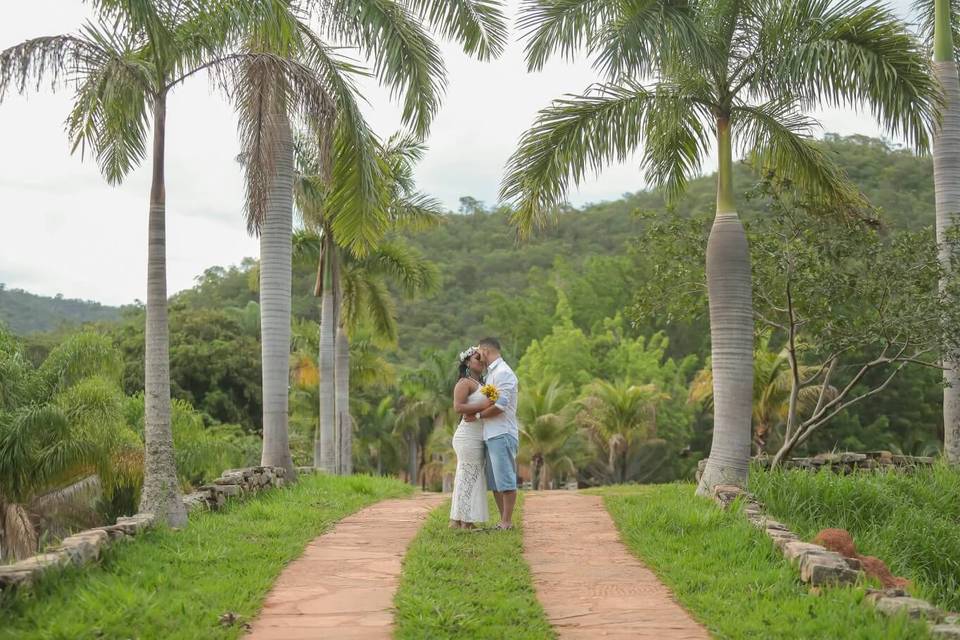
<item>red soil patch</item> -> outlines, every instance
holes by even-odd
[[[812,543],[821,545],[827,549],[838,553],[846,557],[859,560],[864,571],[867,575],[877,578],[885,588],[904,588],[912,584],[906,578],[894,576],[885,563],[878,558],[871,556],[863,556],[858,553],[851,535],[848,531],[842,529],[828,528],[820,531],[814,539]]]

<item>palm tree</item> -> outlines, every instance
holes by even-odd
[[[152,176],[149,202],[147,292],[145,341],[146,467],[140,508],[175,526],[186,525],[186,511],[179,497],[170,423],[169,340],[167,317],[165,193],[165,130],[168,93],[197,72],[210,69],[225,85],[247,65],[258,64],[277,78],[292,78],[303,71],[274,57],[230,54],[224,48],[247,17],[247,1],[160,0],[151,2],[128,0],[93,0],[99,21],[87,24],[76,34],[32,39],[0,52],[0,98],[11,85],[22,92],[35,82],[38,89],[44,77],[51,77],[53,87],[74,89],[75,102],[66,124],[73,150],[91,148],[103,174],[111,184],[120,182],[147,155],[147,136],[152,130]]]
[[[572,389],[556,380],[544,380],[521,394],[518,410],[518,417],[520,425],[520,460],[531,464],[531,479],[533,487],[545,490],[550,477],[561,471],[574,472],[575,468],[571,459],[566,453],[565,447],[576,432],[576,423],[568,414],[572,406]]]
[[[76,334],[52,351],[38,370],[31,367],[12,338],[0,328],[0,559],[20,559],[38,552],[38,536],[33,517],[42,511],[71,499],[77,493],[99,488],[108,498],[117,489],[137,485],[142,468],[139,463],[141,448],[138,436],[123,423],[123,398],[120,383],[123,368],[121,355],[104,337],[91,334]]]
[[[307,111],[308,119],[320,142],[321,185],[336,185],[324,202],[340,243],[361,256],[376,243],[383,231],[382,208],[376,206],[373,185],[375,174],[370,136],[356,106],[356,89],[343,72],[360,70],[333,58],[333,44],[353,48],[363,57],[376,61],[373,70],[382,83],[403,99],[403,122],[424,137],[439,106],[445,74],[440,52],[423,23],[460,42],[465,51],[484,59],[500,53],[507,37],[500,3],[487,0],[336,0],[326,3],[262,0],[253,4],[257,27],[252,33],[248,47],[299,61],[327,78],[328,100]],[[262,272],[261,298],[264,308],[264,386],[265,434],[286,464],[282,444],[286,421],[286,387],[288,376],[291,251],[293,159],[288,102],[298,91],[258,69],[253,69],[240,102],[249,176],[254,187],[248,190],[248,219],[251,229],[262,230]],[[350,431],[349,411],[335,409],[335,389],[321,389],[321,427],[315,453],[315,465],[330,472],[338,471],[340,451],[336,448],[334,422],[340,421],[342,430]],[[337,360],[333,289],[320,295],[329,300],[321,319],[320,369],[332,370],[338,360],[343,371],[349,371],[347,344],[342,339]],[[319,33],[312,32],[298,6],[310,9],[321,27]],[[337,264],[325,259],[327,269],[318,282],[333,285]],[[332,153],[341,156],[342,162],[327,163]],[[339,385],[341,397],[350,388],[347,383]],[[264,455],[268,455],[266,437]]]
[[[860,195],[810,137],[817,123],[801,111],[808,107],[865,103],[886,128],[922,149],[927,143],[926,129],[934,117],[936,92],[919,45],[894,14],[885,7],[848,0],[730,0],[628,3],[619,1],[528,0],[519,24],[526,33],[528,68],[539,70],[556,51],[569,58],[583,46],[606,80],[581,95],[563,98],[542,111],[509,162],[501,194],[516,203],[513,220],[522,236],[547,222],[549,213],[562,203],[567,187],[612,161],[624,161],[642,145],[641,163],[650,182],[664,188],[669,199],[676,198],[700,167],[714,137],[718,151],[716,216],[706,255],[714,373],[714,439],[709,461],[698,491],[723,483],[746,485],[750,447],[753,325],[749,249],[736,209],[732,176],[734,147],[753,158],[761,169],[777,169],[810,195],[843,202],[859,201]]]
[[[771,350],[769,331],[759,337],[754,353],[754,375],[752,409],[752,442],[755,455],[765,454],[771,434],[781,425],[786,424],[789,415],[791,391],[793,379],[787,347],[777,350]],[[713,386],[712,364],[708,361],[693,379],[689,392],[689,402],[712,404],[714,387]],[[800,413],[815,409],[823,385],[809,385],[799,391],[797,408]],[[798,375],[807,378],[818,372],[819,367],[798,364]],[[828,387],[827,396],[832,398],[832,387]]]
[[[396,434],[404,439],[408,448],[408,481],[415,487],[421,479],[421,471],[427,462],[426,449],[433,431],[457,420],[452,407],[452,389],[456,382],[456,355],[449,351],[428,351],[416,369],[408,372],[401,381],[401,396],[395,429]]]
[[[338,184],[342,190],[333,197],[349,205],[363,224],[368,224],[372,187],[372,152],[375,140],[357,106],[358,99],[351,77],[359,69],[337,57],[314,33],[293,1],[258,0],[249,4],[242,48],[252,57],[241,68],[235,94],[240,120],[244,164],[247,177],[247,229],[259,234],[261,248],[260,277],[263,377],[263,444],[261,464],[283,466],[292,477],[295,471],[289,447],[288,418],[291,333],[292,229],[294,158],[291,117],[301,115],[332,145],[350,147],[350,172]],[[269,65],[259,64],[259,58],[278,57],[301,71],[286,77],[273,74]]]
[[[590,435],[597,446],[607,457],[605,475],[614,483],[622,483],[628,480],[628,463],[636,446],[653,438],[656,433],[656,414],[659,401],[669,398],[652,384],[634,385],[624,380],[612,382],[597,380],[585,389],[584,396],[579,402],[581,409],[577,418]]]
[[[921,33],[932,50],[934,75],[943,95],[944,102],[941,108],[939,126],[934,129],[932,139],[936,204],[936,228],[940,259],[948,274],[952,269],[951,236],[960,216],[960,111],[960,81],[958,77],[957,52],[954,45],[959,34],[955,33],[960,25],[957,7],[949,0],[916,0],[915,8],[921,19]],[[943,362],[944,370],[943,410],[944,430],[944,453],[949,464],[960,464],[960,368],[957,362],[945,357]],[[945,280],[940,287],[947,286]]]
[[[397,332],[395,310],[388,286],[388,281],[409,296],[432,291],[439,281],[435,267],[402,241],[391,234],[380,239],[367,255],[359,256],[343,248],[337,239],[336,222],[337,212],[326,205],[329,196],[319,173],[319,148],[306,142],[298,146],[299,173],[295,189],[297,205],[306,229],[296,234],[294,241],[297,253],[318,261],[318,274],[315,293],[321,300],[320,377],[320,419],[318,444],[321,461],[328,446],[335,450],[333,473],[352,474],[352,419],[350,413],[350,332],[365,321],[387,342],[395,342]],[[389,231],[435,226],[441,219],[441,208],[438,202],[416,191],[412,175],[414,163],[421,158],[425,147],[410,137],[394,136],[379,151],[378,196]],[[325,424],[336,424],[336,430],[324,429]]]

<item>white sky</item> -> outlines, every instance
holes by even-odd
[[[149,187],[149,160],[119,187],[111,188],[101,179],[94,159],[71,156],[62,124],[69,110],[69,94],[43,90],[25,97],[11,93],[0,106],[0,283],[42,294],[95,300],[109,304],[122,304],[145,298],[146,228]],[[586,61],[552,64],[543,73],[526,74],[521,44],[512,33],[510,47],[498,61],[478,64],[450,46],[444,46],[449,82],[443,109],[433,124],[428,153],[417,172],[420,188],[456,210],[460,196],[469,195],[494,204],[503,168],[518,139],[533,120],[537,110],[563,94],[580,92],[597,78]],[[237,155],[236,122],[231,108],[200,77],[176,91],[169,100],[167,150],[168,282],[170,293],[192,286],[195,277],[209,266],[236,264],[245,256],[258,256],[258,243],[246,234],[242,218],[242,184]],[[79,0],[0,0],[0,49],[32,37],[72,32],[90,15],[89,6]],[[573,204],[612,199],[646,186],[634,164],[611,167],[570,195]],[[366,114],[378,132],[385,136],[399,128],[399,109],[378,86],[371,85],[366,93],[370,104]],[[868,115],[845,112],[817,113],[826,132],[881,134]],[[512,15],[520,0],[509,0]]]

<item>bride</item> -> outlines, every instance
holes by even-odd
[[[453,438],[453,445],[457,458],[450,518],[450,528],[474,529],[476,524],[488,521],[488,514],[485,474],[485,457],[482,422],[461,420]],[[473,415],[489,407],[493,403],[481,393],[483,366],[477,347],[471,347],[459,354],[459,379],[454,388],[454,410],[461,415]]]

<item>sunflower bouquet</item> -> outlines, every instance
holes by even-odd
[[[481,393],[491,401],[496,402],[499,397],[499,391],[494,385],[490,384],[485,384],[480,388]]]

